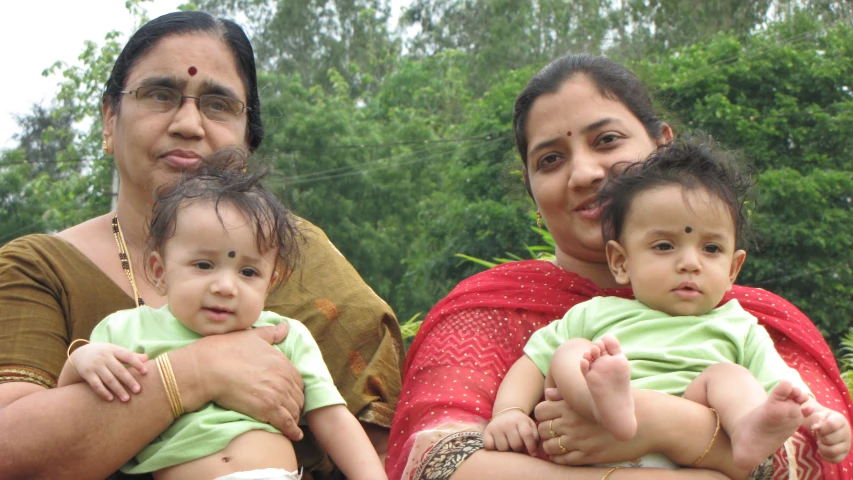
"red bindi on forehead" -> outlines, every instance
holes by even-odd
[[[188,73],[191,77],[192,76],[196,75],[197,71],[197,68],[193,66],[190,66],[188,69]]]
[[[567,136],[570,136],[568,137],[572,136],[572,132],[570,131],[568,131],[567,134]]]

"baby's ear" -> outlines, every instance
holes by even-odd
[[[605,247],[608,264],[612,274],[617,282],[622,285],[626,285],[630,284],[630,277],[627,264],[627,254],[623,246],[613,239],[607,242]]]
[[[744,263],[746,256],[746,251],[741,249],[736,251],[733,256],[731,265],[729,278],[730,282],[729,288],[726,291],[730,291],[735,282],[738,275]]]
[[[153,282],[155,288],[160,295],[166,295],[165,263],[159,252],[152,252],[149,256],[146,265],[146,273]]]
[[[281,275],[278,269],[276,269],[271,276],[267,290],[268,294],[274,288]]]

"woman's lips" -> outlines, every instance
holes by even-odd
[[[201,162],[201,156],[195,152],[179,150],[173,150],[161,156],[160,159],[174,168],[182,170],[195,168]]]
[[[600,219],[602,210],[601,204],[596,202],[592,202],[578,208],[575,210],[583,219],[596,221]]]

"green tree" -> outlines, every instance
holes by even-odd
[[[400,41],[388,27],[390,13],[389,0],[279,0],[272,2],[268,0],[198,0],[196,3],[200,9],[237,18],[245,18],[252,40],[259,69],[284,74],[298,74],[307,86],[316,85],[332,88],[332,70],[349,85],[349,95],[355,98],[377,92],[383,78],[392,71],[400,52]]]
[[[414,33],[407,46],[411,55],[423,57],[450,50],[457,50],[469,54],[469,68],[472,72],[471,79],[475,92],[480,93],[488,89],[493,79],[499,80],[505,72],[531,65],[540,65],[566,51],[599,53],[603,49],[608,31],[611,2],[607,0],[585,0],[573,2],[570,9],[560,0],[413,0],[405,10],[400,23]]]

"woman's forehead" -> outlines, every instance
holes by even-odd
[[[535,123],[538,116],[560,118],[566,121],[572,121],[584,126],[597,122],[604,118],[618,118],[633,115],[623,103],[616,98],[605,94],[591,81],[584,75],[575,75],[564,82],[556,92],[543,94],[534,101],[530,113],[528,124]]]
[[[220,37],[206,33],[190,33],[192,34],[171,35],[161,39],[135,62],[128,75],[125,84],[125,88],[136,88],[153,83],[180,89],[187,93],[203,88],[210,89],[211,85],[235,92],[238,99],[245,100],[246,89],[239,71],[235,55],[232,50]],[[222,93],[220,92],[201,92],[205,93]],[[164,85],[170,82],[174,85]]]

